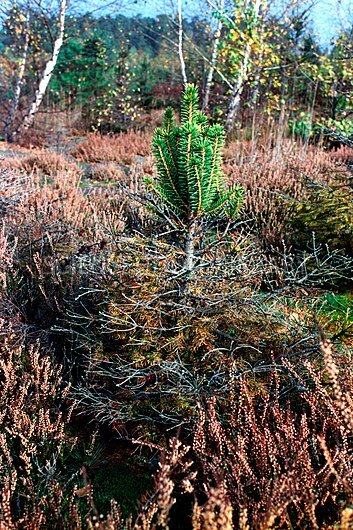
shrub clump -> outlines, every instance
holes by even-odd
[[[150,143],[151,139],[148,133],[137,131],[127,131],[129,132],[112,135],[105,135],[96,132],[90,134],[72,150],[71,154],[79,161],[90,163],[111,162],[115,162],[119,164],[128,165],[136,163],[139,157],[147,157],[150,153]]]
[[[51,177],[59,174],[65,172],[78,176],[82,176],[82,170],[74,160],[69,160],[63,155],[47,150],[40,150],[23,157],[17,157],[9,159],[6,158],[1,161],[1,167],[4,169],[9,169],[21,171],[25,173],[33,173]]]
[[[345,250],[349,255],[353,255],[353,190],[344,180],[340,181],[336,180],[336,182],[329,185],[312,184],[309,189],[310,194],[308,198],[301,201],[297,204],[296,211],[293,221],[293,225],[297,241],[303,243],[309,240],[313,232],[317,241],[321,243],[326,244],[333,248]]]

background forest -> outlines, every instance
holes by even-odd
[[[78,14],[79,5],[64,3],[63,40],[37,119],[38,128],[59,130],[50,120],[56,119],[65,129],[96,130],[111,132],[146,126],[147,114],[154,110],[178,104],[183,81],[197,82],[202,94],[202,105],[217,120],[225,119],[229,130],[239,123],[251,127],[252,121],[265,121],[268,117],[276,121],[290,120],[292,133],[307,137],[330,120],[339,121],[335,126],[350,131],[350,113],[352,33],[347,19],[330,46],[324,46],[313,28],[310,2],[292,0],[284,4],[268,4],[263,0],[235,3],[219,0],[195,7],[193,16],[182,12],[183,20],[171,14],[160,15],[155,18],[109,14],[109,7],[91,8],[92,14]],[[3,13],[1,40],[1,85],[2,117],[5,123],[20,80],[21,90],[16,117],[20,119],[35,92],[58,31],[60,13],[52,6],[30,3],[16,3]],[[182,30],[185,70],[180,68],[179,45],[180,21]],[[120,10],[114,3],[113,14]],[[234,104],[237,110],[230,116]]]
[[[331,42],[316,32],[322,15],[311,1],[219,0],[169,4],[145,8],[137,3],[23,0],[0,5],[0,529],[202,530],[353,529],[353,99],[353,19],[343,1],[335,4],[342,16]]]

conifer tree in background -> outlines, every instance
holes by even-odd
[[[222,172],[222,157],[221,153],[225,135],[223,127],[219,125],[210,126],[205,115],[198,110],[198,89],[192,84],[187,84],[182,97],[181,110],[181,125],[177,126],[174,120],[173,111],[169,108],[165,113],[163,126],[155,131],[153,142],[153,151],[157,166],[157,176],[154,180],[149,177],[146,181],[164,204],[174,215],[186,232],[185,245],[185,259],[184,268],[191,273],[194,267],[194,253],[196,229],[200,221],[219,217],[235,219],[243,203],[243,190],[239,185],[227,189]]]

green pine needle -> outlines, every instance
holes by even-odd
[[[144,179],[147,185],[171,211],[175,213],[182,222],[187,224],[193,219],[205,217],[220,217],[235,218],[239,213],[244,201],[243,189],[239,186],[235,186],[227,190],[222,170],[222,149],[225,135],[223,127],[219,125],[209,126],[207,118],[198,108],[198,89],[194,84],[188,84],[183,94],[181,105],[181,126],[176,126],[172,109],[168,108],[165,113],[162,127],[156,129],[153,140],[153,153],[156,161],[157,175],[154,179],[148,178]]]

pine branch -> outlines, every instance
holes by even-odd
[[[239,185],[226,190],[222,167],[222,150],[225,134],[222,126],[218,125],[209,126],[207,118],[198,108],[198,91],[195,85],[187,85],[182,97],[181,108],[181,126],[176,126],[172,109],[166,109],[162,128],[158,128],[155,132],[153,143],[153,151],[155,156],[157,168],[157,179],[146,179],[147,183],[158,196],[181,220],[186,227],[190,227],[195,220],[214,216],[227,217],[236,217],[243,202],[243,192]]]

